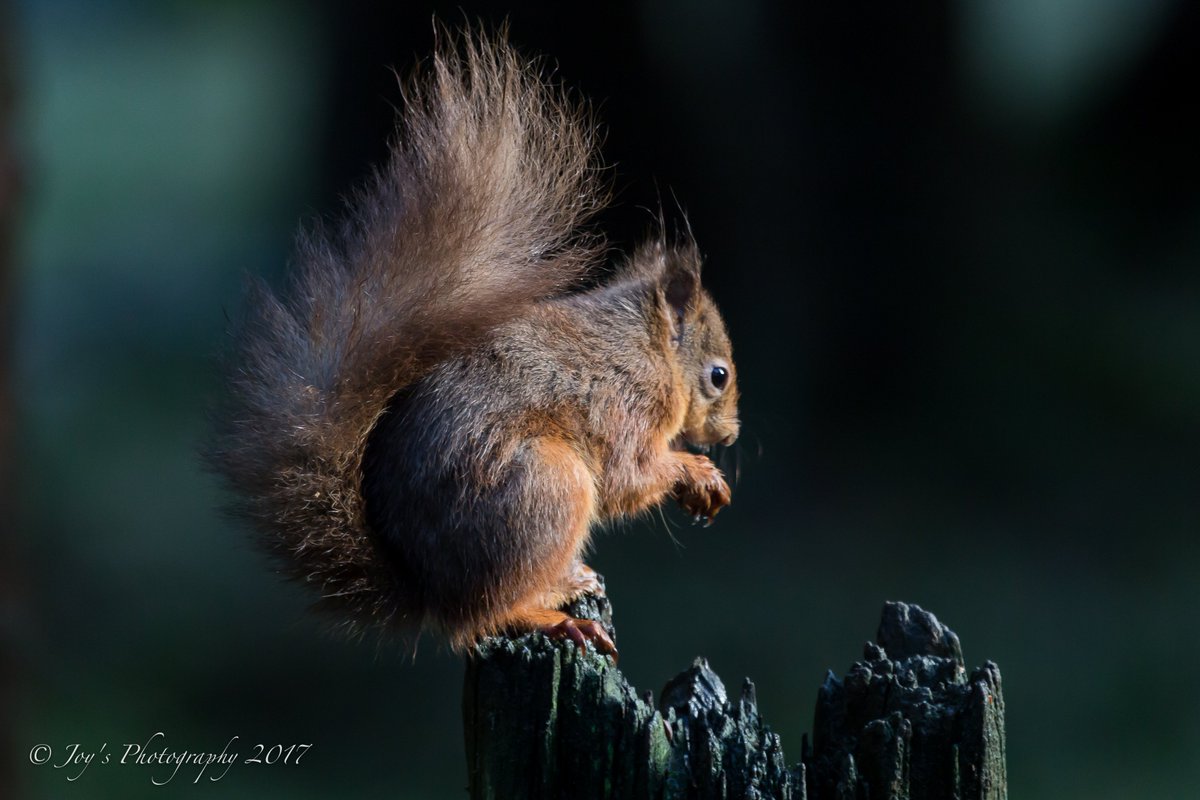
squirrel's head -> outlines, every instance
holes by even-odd
[[[668,246],[659,240],[638,253],[634,260],[644,260],[639,266],[643,274],[649,273],[655,279],[655,304],[669,342],[668,347],[677,364],[686,407],[679,443],[702,447],[715,444],[728,445],[736,440],[740,427],[737,407],[739,395],[736,369],[733,362],[731,345],[724,323],[715,304],[700,282],[701,259],[697,247],[690,241],[682,245]]]

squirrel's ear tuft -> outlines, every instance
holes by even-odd
[[[677,343],[682,339],[685,327],[693,321],[699,309],[700,279],[700,260],[695,254],[687,250],[658,250],[656,254],[661,260],[661,271],[658,286],[669,315],[672,340]]]
[[[696,319],[700,310],[702,292],[700,283],[701,257],[694,241],[690,239],[677,243],[669,243],[660,235],[644,243],[636,249],[619,274],[625,280],[633,281],[649,289],[669,327],[670,340],[677,345],[681,341],[686,327]]]

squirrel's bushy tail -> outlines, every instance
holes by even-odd
[[[595,260],[600,243],[581,227],[605,199],[599,186],[595,134],[588,111],[548,83],[506,43],[470,33],[440,49],[430,67],[408,87],[390,162],[350,199],[344,221],[302,236],[290,287],[280,296],[260,284],[253,288],[246,320],[237,331],[229,373],[230,399],[218,414],[217,437],[206,457],[242,498],[237,509],[251,519],[291,574],[311,584],[357,628],[405,615],[403,595],[367,532],[361,486],[361,459],[367,436],[392,397],[437,363],[478,342],[491,329],[524,313],[531,303],[562,292],[577,283]]]

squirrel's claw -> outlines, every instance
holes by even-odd
[[[582,650],[586,649],[585,642],[590,641],[599,654],[611,656],[616,662],[618,653],[614,643],[602,625],[594,620],[584,620],[568,617],[560,622],[540,628],[540,632],[554,640],[570,639]]]

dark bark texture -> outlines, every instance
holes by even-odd
[[[990,661],[967,675],[957,636],[931,614],[911,604],[886,603],[876,639],[841,681],[831,672],[819,690],[812,742],[804,741],[801,762],[787,767],[779,737],[771,732],[758,711],[753,684],[747,679],[734,699],[702,657],[666,684],[657,702],[649,691],[640,697],[609,658],[537,635],[488,639],[477,646],[467,665],[463,704],[470,796],[476,800],[586,800],[590,798],[676,799],[913,800],[944,798],[999,800],[1006,798],[1003,705],[999,669]],[[567,610],[578,617],[603,620],[612,631],[611,608],[606,598],[587,597]]]

